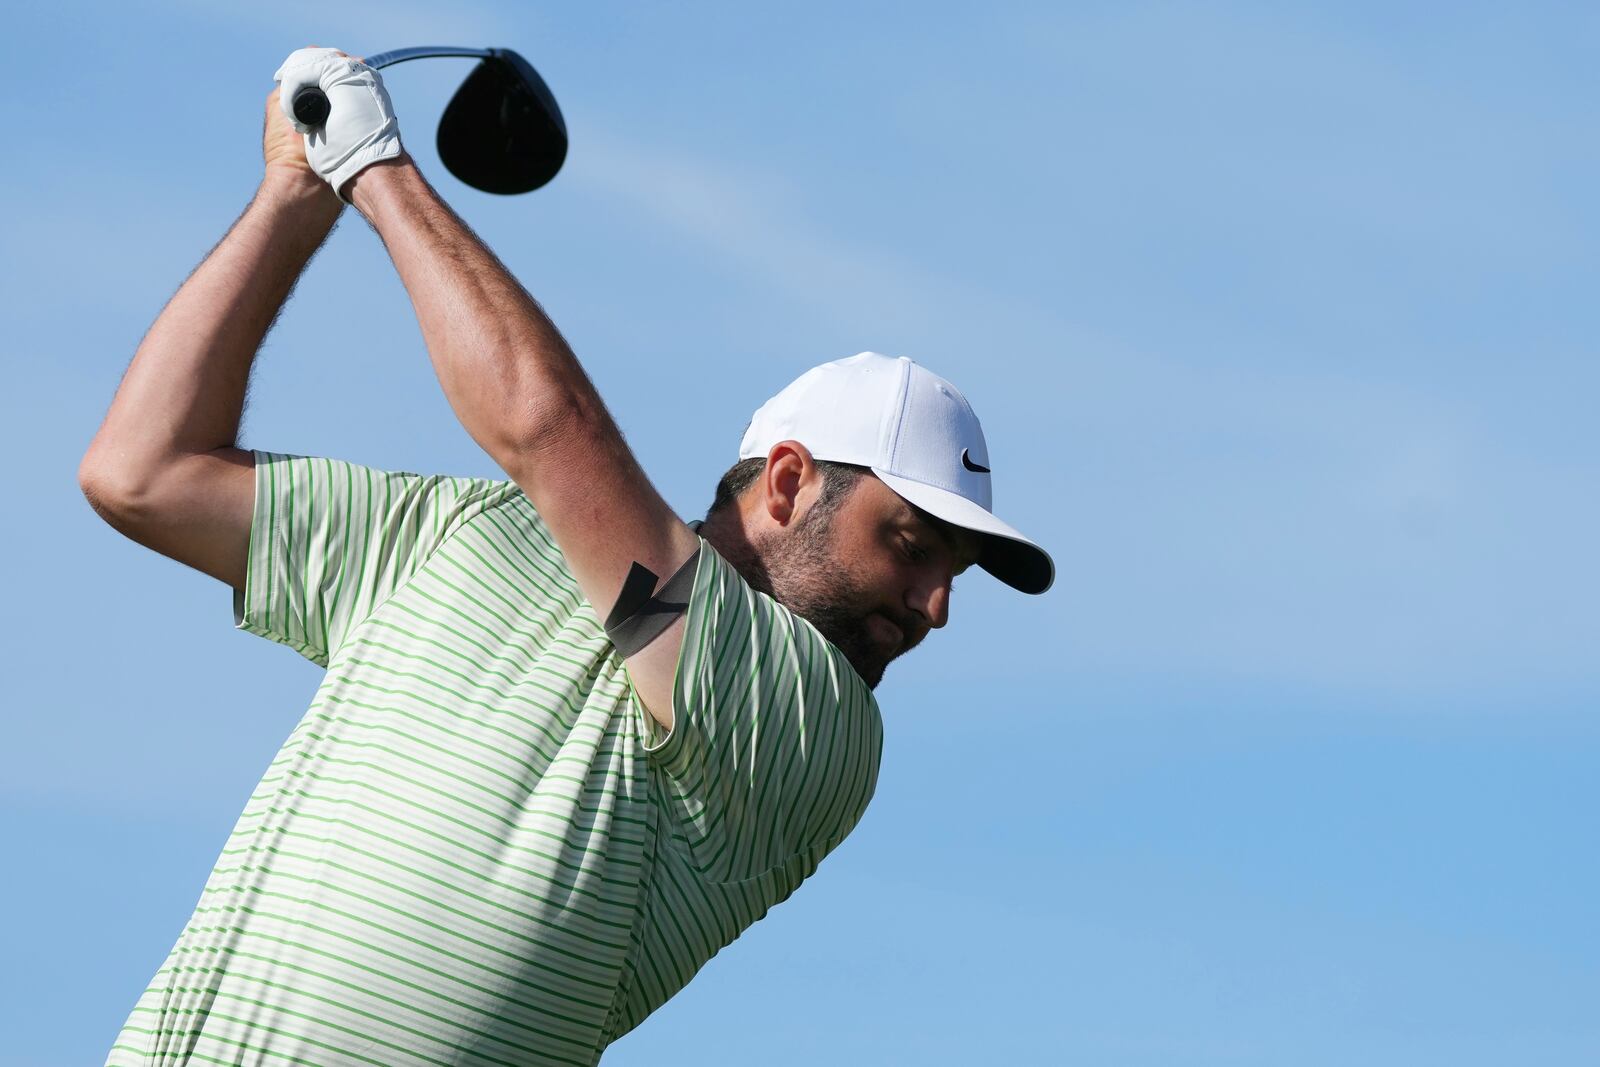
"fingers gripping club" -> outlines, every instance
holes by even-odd
[[[305,48],[292,53],[274,75],[280,86],[280,106],[304,138],[306,160],[312,168],[344,200],[349,182],[371,164],[401,156],[402,149],[399,127],[387,92],[377,71],[364,63],[330,48]],[[321,122],[306,122],[307,118],[320,118]]]

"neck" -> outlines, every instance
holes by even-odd
[[[768,572],[747,531],[738,505],[723,508],[708,515],[698,533],[736,569],[751,587],[768,595],[773,595]]]

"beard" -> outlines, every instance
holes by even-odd
[[[816,628],[822,636],[837,647],[869,688],[877,688],[889,662],[918,644],[925,632],[908,611],[892,609],[854,579],[847,561],[835,550],[830,515],[806,514],[793,534],[764,544],[759,552],[765,587],[757,586]]]

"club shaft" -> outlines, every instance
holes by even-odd
[[[364,62],[369,66],[376,69],[415,59],[441,57],[485,58],[492,54],[492,49],[445,46],[416,46],[376,54],[365,58]]]

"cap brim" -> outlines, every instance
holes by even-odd
[[[957,493],[888,473],[874,466],[872,471],[890,488],[913,505],[951,524],[984,535],[984,544],[977,564],[1003,582],[1025,593],[1039,594],[1048,590],[1053,583],[1055,571],[1052,558],[1034,542],[978,504]]]

